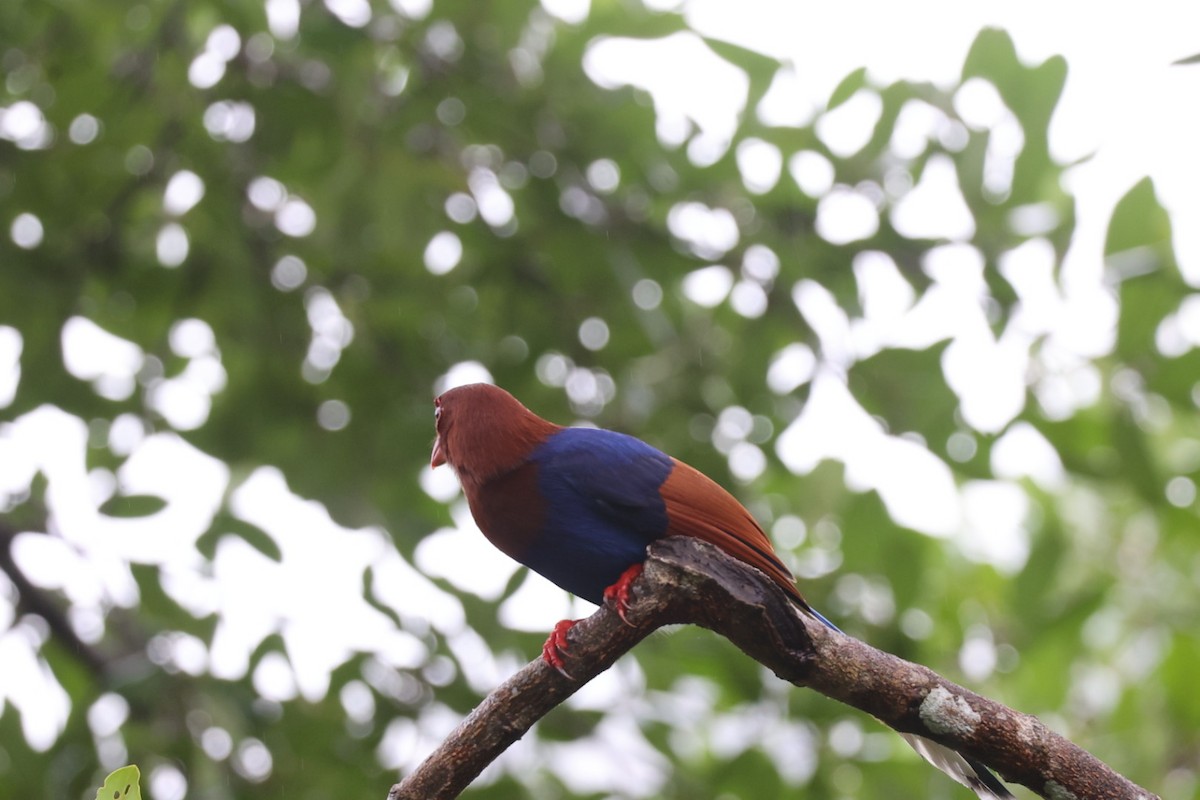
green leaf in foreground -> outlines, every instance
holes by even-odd
[[[136,765],[130,765],[120,768],[109,774],[100,788],[97,792],[96,800],[141,800],[139,783],[140,777],[140,771]]]
[[[158,512],[165,508],[167,503],[163,498],[151,495],[115,495],[103,503],[99,509],[102,514],[113,517],[132,518],[149,516]]]

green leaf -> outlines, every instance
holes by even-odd
[[[1031,202],[1057,190],[1053,186],[1055,173],[1048,147],[1049,124],[1065,84],[1068,64],[1059,56],[1053,56],[1038,65],[1025,65],[1018,56],[1012,38],[1006,31],[988,28],[980,32],[972,46],[964,63],[962,79],[982,78],[993,84],[1008,107],[1019,120],[1025,135],[1025,144],[1014,166],[1013,184],[1009,200],[1015,203]]]
[[[1171,226],[1169,216],[1157,199],[1152,180],[1148,176],[1137,183],[1117,203],[1110,220],[1105,246],[1105,254],[1109,255],[1161,242],[1171,238]]]
[[[833,110],[848,100],[859,90],[865,86],[866,80],[866,67],[860,67],[852,72],[842,79],[832,92],[827,105],[827,111]]]
[[[278,544],[269,533],[231,514],[222,512],[218,514],[210,528],[196,542],[197,549],[209,559],[214,556],[218,542],[226,536],[236,536],[273,561],[279,562],[283,557]]]
[[[934,446],[941,447],[956,427],[954,416],[959,401],[941,377],[941,358],[949,342],[942,342],[923,350],[895,349],[884,350],[852,366],[848,378],[848,385],[865,410],[886,420],[892,433],[921,432]]]
[[[1118,453],[1120,466],[1129,485],[1141,494],[1144,501],[1151,507],[1162,503],[1164,499],[1163,490],[1164,484],[1146,433],[1129,410],[1121,409],[1115,413],[1112,422],[1112,441]]]
[[[1175,265],[1169,216],[1158,200],[1151,179],[1145,178],[1132,187],[1117,203],[1110,221],[1105,247],[1108,265],[1118,283],[1120,303],[1117,350],[1138,368],[1145,371],[1150,362],[1157,359],[1156,335],[1161,321],[1176,309],[1187,288]]]
[[[1156,359],[1158,353],[1155,341],[1158,329],[1163,319],[1176,310],[1185,291],[1182,281],[1175,273],[1158,269],[1159,260],[1155,258],[1139,259],[1144,272],[1124,278],[1118,285],[1120,304],[1117,351],[1141,369],[1147,361]]]
[[[136,765],[129,765],[118,769],[109,774],[96,794],[96,800],[141,800],[140,787],[139,788],[140,772]]]
[[[114,517],[131,518],[149,516],[156,513],[166,507],[167,501],[160,497],[151,495],[115,495],[101,505],[99,511],[103,514]]]
[[[747,108],[753,110],[769,88],[779,67],[779,62],[773,58],[743,47],[711,38],[704,38],[705,44],[723,59],[742,69],[746,74],[750,82],[747,100]]]

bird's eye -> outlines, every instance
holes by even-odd
[[[442,409],[440,399],[435,401],[435,409],[434,411],[435,421],[439,420],[441,415]]]

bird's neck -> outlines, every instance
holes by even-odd
[[[463,440],[458,441],[460,452],[471,453],[470,458],[463,459],[455,465],[460,482],[468,493],[528,462],[535,449],[562,428],[522,408],[523,414],[505,415],[503,419],[481,419],[467,431],[463,431]]]

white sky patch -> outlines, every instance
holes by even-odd
[[[44,227],[40,219],[34,214],[27,212],[23,212],[14,217],[10,229],[10,235],[14,244],[23,249],[29,250],[35,248],[41,244],[44,238]]]
[[[853,362],[853,354],[850,349],[850,327],[848,317],[829,290],[815,281],[806,279],[796,283],[792,293],[793,300],[804,319],[817,335],[824,360],[844,369]]]
[[[303,376],[312,383],[318,383],[324,380],[340,360],[341,353],[354,339],[354,324],[344,315],[335,297],[325,287],[313,287],[306,292],[305,303],[308,320],[313,333],[302,369]]]
[[[604,715],[592,734],[567,742],[546,742],[546,763],[553,765],[554,771],[572,794],[588,794],[612,792],[629,797],[646,798],[659,796],[669,774],[666,759],[646,739],[636,719],[630,715]]]
[[[914,5],[873,7],[869,30],[860,25],[862,9],[856,4],[827,5],[815,10],[806,5],[765,0],[745,0],[733,11],[721,0],[690,0],[683,6],[687,22],[700,33],[755,49],[786,61],[803,80],[789,87],[789,104],[800,110],[822,107],[841,78],[867,63],[870,81],[885,84],[899,79],[928,80],[945,87],[958,80],[967,50],[981,28],[994,25],[1012,33],[1020,59],[1035,63],[1057,54],[1066,56],[1069,70],[1063,96],[1050,124],[1050,153],[1064,164],[1097,154],[1070,171],[1069,187],[1078,200],[1076,232],[1065,267],[1067,282],[1080,278],[1098,283],[1106,225],[1114,204],[1142,175],[1152,175],[1161,199],[1177,222],[1200,218],[1200,195],[1194,190],[1194,176],[1200,173],[1200,108],[1187,100],[1200,94],[1200,68],[1171,66],[1171,61],[1195,54],[1195,12],[1189,4],[1159,0],[1139,7],[1139,14],[1131,15],[1119,6],[1089,9],[1089,25],[1080,26],[1075,5],[1048,5],[1034,0],[964,6],[945,0],[920,0]],[[1174,233],[1180,267],[1192,285],[1200,286],[1200,227],[1176,222]],[[704,81],[713,115],[725,92]]]
[[[203,180],[195,173],[189,170],[182,170],[172,175],[164,191],[164,211],[175,216],[180,216],[186,213],[198,203],[204,197],[205,189]]]
[[[1054,275],[1057,261],[1053,246],[1048,240],[1041,238],[1030,238],[1015,248],[1001,255],[999,259],[1000,272],[1016,291],[1019,300],[1011,316],[1009,324],[1015,329],[1032,336],[1052,331],[1058,327],[1062,318],[1063,300]]]
[[[509,629],[532,632],[549,632],[558,621],[570,617],[572,609],[570,595],[541,576],[529,572],[516,591],[500,605],[498,615],[499,621]],[[481,535],[474,547],[492,547]]]
[[[985,624],[972,625],[959,652],[959,665],[965,675],[974,682],[981,682],[987,679],[994,671],[997,661],[997,651],[991,629]]]
[[[172,268],[180,266],[187,258],[190,248],[190,241],[186,231],[181,225],[175,222],[170,222],[162,226],[156,238],[156,256],[163,267]]]
[[[976,130],[989,130],[1002,122],[1010,113],[994,84],[987,80],[975,77],[967,80],[955,93],[953,102],[955,110],[967,125]]]
[[[814,380],[809,399],[802,412],[777,438],[777,452],[786,467],[795,474],[808,474],[821,460],[832,459],[845,464],[847,485],[857,491],[875,490],[879,493],[892,518],[899,524],[930,534],[944,536],[956,530],[960,522],[958,494],[949,468],[926,448],[907,439],[886,434],[879,423],[862,409],[841,380],[826,372],[819,372]]]
[[[434,395],[438,395],[452,388],[475,383],[494,383],[494,379],[490,372],[478,361],[465,361],[454,364],[448,371],[435,382]]]
[[[582,23],[588,16],[590,9],[590,0],[541,0],[542,7],[552,15],[565,22],[572,25]]]
[[[1022,411],[1025,403],[1025,376],[1029,366],[1029,353],[1026,343],[1008,338],[997,341],[987,327],[976,327],[957,336],[943,354],[942,365],[947,382],[959,397],[962,417],[974,429],[988,433],[998,432]]]
[[[62,343],[64,363],[68,371],[77,378],[91,382],[96,392],[107,399],[118,400],[126,399],[134,392],[135,378],[143,363],[143,350],[135,344],[110,333],[86,318],[76,316],[67,320],[62,331]]]
[[[432,499],[445,503],[455,498],[460,493],[460,486],[451,469],[436,469],[426,465],[420,470],[419,483],[421,487]]]
[[[788,162],[789,172],[801,190],[810,197],[818,198],[824,196],[832,188],[835,177],[835,171],[832,163],[823,155],[813,150],[801,150],[792,155]]]
[[[23,338],[18,330],[10,326],[0,325],[0,409],[4,408],[11,404],[15,396],[20,381],[21,369],[20,358],[23,348]]]
[[[444,205],[445,212],[450,219],[459,224],[465,224],[474,220],[478,212],[478,207],[474,198],[469,194],[461,192],[455,192],[448,197]]]
[[[975,223],[961,192],[954,163],[946,155],[937,155],[930,158],[917,185],[897,202],[891,212],[891,222],[901,235],[914,239],[944,239],[954,241],[967,241],[975,234]]]
[[[1190,176],[1200,173],[1200,110],[1182,99],[1200,94],[1200,70],[1168,66],[1172,60],[1194,54],[1193,19],[1187,4],[1156,2],[1133,18],[1117,9],[1093,13],[1088,26],[1081,26],[1072,7],[1051,7],[1029,0],[964,8],[944,0],[927,0],[900,8],[872,8],[874,25],[862,31],[857,5],[822,7],[815,18],[811,8],[769,0],[747,0],[734,11],[718,0],[691,0],[683,5],[686,19],[701,34],[743,45],[784,60],[790,73],[804,79],[776,78],[794,124],[804,124],[847,74],[868,63],[870,81],[884,84],[904,78],[950,86],[958,79],[968,48],[982,26],[998,26],[1014,35],[1019,57],[1030,63],[1063,53],[1070,66],[1065,91],[1050,127],[1051,154],[1064,163],[1098,153],[1069,172],[1069,187],[1079,200],[1076,234],[1064,268],[1067,280],[1084,279],[1098,284],[1106,222],[1116,200],[1144,174],[1154,177],[1162,200],[1177,220],[1200,218],[1200,201]],[[672,147],[688,140],[694,122],[702,132],[693,159],[705,164],[720,156],[732,136],[748,90],[745,75],[710,52],[696,36],[685,33],[658,40],[604,39],[591,46],[584,63],[589,75],[602,86],[632,84],[647,89],[654,96],[660,140]],[[1002,194],[1011,180],[1012,160],[1025,139],[1014,119],[973,84],[958,103],[976,123],[990,125],[994,141],[988,151],[984,182],[993,193]],[[896,143],[905,155],[918,153],[923,139],[963,140],[937,112],[898,126]],[[846,126],[854,135],[837,134],[836,108],[823,132],[835,146],[853,152],[870,120],[868,100],[851,99],[847,116],[861,121]],[[1200,228],[1176,223],[1175,242],[1182,271],[1194,285],[1200,285]],[[906,209],[899,219],[915,236],[939,214],[918,204],[916,210]],[[967,222],[958,205],[937,235],[957,240],[964,238]],[[781,100],[759,110],[772,124],[782,124]],[[942,25],[928,26],[929,18],[941,19]],[[1116,52],[1109,42],[1127,43]]]
[[[911,308],[916,298],[916,294],[910,283],[903,277],[891,256],[881,251],[863,251],[855,255],[852,265],[858,287],[864,321],[883,326],[899,321]]]
[[[896,341],[905,326],[906,318],[916,298],[915,290],[901,274],[891,257],[881,251],[863,251],[855,255],[852,265],[858,287],[859,300],[863,315],[850,321],[849,337],[856,359],[864,359],[879,352],[885,344]]]
[[[279,231],[288,236],[298,238],[307,236],[315,230],[317,219],[314,209],[303,199],[296,197],[289,197],[279,208],[275,216],[275,224]]]
[[[457,665],[472,690],[482,695],[491,692],[511,674],[511,667],[495,656],[484,639],[476,630],[464,627],[461,631],[447,637],[446,641]]]
[[[584,56],[583,66],[588,76],[601,87],[614,88],[628,84],[644,89],[653,97],[658,119],[658,138],[668,147],[678,146],[690,135],[693,125],[713,141],[729,144],[736,129],[736,115],[744,108],[750,83],[743,72],[719,57],[693,33],[678,33],[661,39],[647,40],[602,36],[589,46]]]
[[[451,271],[460,263],[463,253],[463,246],[459,237],[451,231],[441,231],[432,237],[424,252],[424,263],[429,272],[435,275],[442,275]]]
[[[782,171],[782,154],[777,146],[757,138],[749,138],[739,142],[736,151],[736,160],[746,189],[753,194],[763,194],[774,188],[778,181]]]
[[[1177,357],[1200,345],[1200,294],[1189,294],[1182,299],[1176,311],[1169,314],[1162,320],[1156,333],[1156,341],[1159,351],[1169,357]]]
[[[366,602],[361,591],[362,576],[388,548],[386,536],[377,529],[350,530],[335,524],[323,506],[290,493],[281,473],[271,468],[259,468],[232,493],[230,504],[234,514],[265,531],[280,549],[280,562],[273,561],[236,536],[226,536],[219,542],[208,587],[220,618],[211,649],[211,672],[221,677],[241,677],[247,669],[250,652],[270,633],[280,633],[301,694],[312,701],[322,698],[328,687],[330,672],[355,652],[374,653],[396,667],[418,667],[427,656],[424,645]],[[329,558],[330,548],[337,548],[338,558]]]
[[[999,478],[1013,480],[1028,477],[1046,491],[1057,491],[1065,487],[1066,477],[1060,457],[1051,443],[1035,428],[1027,422],[1021,421],[1010,427],[993,445],[991,451],[991,465],[993,473]]]
[[[566,701],[566,705],[576,709],[598,711],[605,711],[617,708],[627,708],[633,713],[642,705],[646,690],[645,675],[636,659],[622,659],[587,683]]]
[[[865,194],[854,189],[843,187],[837,187],[821,198],[818,205],[815,229],[820,236],[833,244],[846,244],[871,237],[878,231],[879,225],[878,211],[872,199]]]
[[[45,752],[51,748],[65,728],[71,708],[70,698],[52,673],[49,666],[39,654],[44,637],[29,624],[22,623],[0,633],[0,662],[6,666],[0,676],[0,701],[10,704],[20,715],[22,731],[27,742],[36,752]]]
[[[299,692],[294,671],[286,657],[277,652],[269,652],[262,657],[254,671],[252,682],[259,696],[281,703],[295,699]]]
[[[673,235],[689,244],[694,253],[702,259],[719,259],[737,245],[740,237],[737,223],[731,212],[724,208],[711,208],[699,202],[684,202],[675,204],[668,213],[668,228]]]
[[[812,379],[817,367],[816,356],[808,346],[802,343],[793,343],[780,350],[771,360],[767,375],[767,386],[775,393],[781,395],[788,394]]]
[[[477,204],[479,214],[490,227],[502,228],[513,222],[515,205],[511,197],[500,184],[499,180],[493,171],[478,166],[470,172],[468,182]]]
[[[801,127],[810,123],[820,109],[818,104],[807,101],[802,84],[794,69],[783,65],[777,72],[768,90],[763,97],[756,110],[759,120],[769,126],[780,126]]]
[[[245,142],[253,135],[256,125],[256,116],[253,106],[246,102],[219,101],[207,107],[203,119],[204,127],[215,141]]]
[[[147,437],[116,473],[116,487],[125,494],[154,494],[167,501],[164,509],[141,518],[113,518],[100,514],[92,490],[99,476],[86,470],[88,430],[81,420],[47,405],[14,420],[5,430],[0,446],[24,456],[23,479],[27,484],[36,469],[47,478],[46,502],[55,533],[28,533],[18,538],[13,554],[32,581],[64,591],[78,613],[99,618],[111,605],[133,606],[139,594],[129,569],[129,563],[157,564],[166,571],[199,569],[200,555],[189,545],[209,526],[228,480],[228,468],[169,433]],[[14,666],[0,677],[0,695],[15,691],[22,699],[13,701],[24,717],[40,721],[24,731],[33,747],[49,746],[57,736],[66,713],[55,685],[33,652],[20,652],[24,645],[12,630],[0,639],[0,649],[12,648],[3,661]],[[16,484],[22,476],[10,475]]]
[[[949,119],[943,111],[923,101],[910,99],[901,108],[893,127],[892,137],[889,144],[891,152],[903,159],[914,159],[925,152],[931,141],[937,141],[951,123]]]
[[[869,90],[861,89],[840,105],[822,116],[816,121],[815,129],[818,136],[825,145],[837,156],[847,158],[858,152],[870,141],[883,110],[883,104],[878,94]]]
[[[414,620],[423,621],[440,633],[451,635],[461,631],[466,625],[465,615],[461,604],[457,598],[438,587],[427,577],[412,566],[393,548],[387,548],[372,565],[372,592],[379,601],[396,611],[408,623]]]
[[[370,22],[372,14],[370,4],[365,0],[325,0],[326,7],[343,23],[350,27],[359,28],[363,27]]]
[[[19,100],[6,107],[0,107],[0,137],[15,142],[20,149],[27,150],[43,149],[49,146],[53,140],[52,129],[40,108],[29,100]]]
[[[222,24],[213,29],[206,42],[205,49],[198,54],[189,66],[188,73],[189,82],[198,89],[209,89],[216,85],[225,74],[226,64],[236,56],[241,47],[240,36],[232,26]]]
[[[227,488],[230,475],[228,466],[194,447],[173,433],[158,433],[147,437],[117,471],[118,486],[122,493],[133,495],[149,494],[163,498],[168,504],[156,513],[145,517],[114,519],[108,523],[100,538],[123,558],[134,563],[158,564],[165,567],[194,567],[199,556],[190,546],[208,528]]]
[[[168,378],[155,380],[147,388],[147,403],[164,418],[175,430],[195,430],[206,422],[212,406],[212,397],[225,387],[227,375],[219,359],[214,353],[190,359],[181,374]]]
[[[620,186],[620,168],[612,159],[604,158],[592,162],[587,168],[586,173],[588,182],[595,191],[604,194],[610,194]]]
[[[251,180],[247,186],[247,196],[253,206],[262,211],[273,213],[279,209],[287,198],[287,191],[285,186],[278,180],[265,176],[260,176]]]
[[[447,580],[461,591],[474,594],[486,600],[498,600],[519,564],[506,556],[488,542],[473,520],[464,500],[455,504],[451,510],[456,527],[438,530],[422,539],[414,554],[416,565],[424,574]]]
[[[1030,550],[1029,534],[1025,524],[1030,506],[1028,495],[1018,485],[1004,481],[971,481],[962,486],[962,505],[964,512],[965,525],[956,537],[956,542],[967,557],[982,563],[988,563],[1009,574],[1017,573],[1025,564]]]
[[[781,267],[778,255],[767,246],[760,244],[753,244],[746,248],[743,260],[742,271],[746,277],[768,286],[777,276]]]
[[[687,298],[698,305],[709,308],[715,307],[725,300],[733,285],[733,274],[727,267],[720,265],[714,265],[696,270],[684,277],[682,284],[682,291]]]
[[[765,291],[759,283],[747,280],[737,281],[730,293],[730,304],[734,311],[747,318],[757,318],[763,315],[767,310],[769,299]]]

